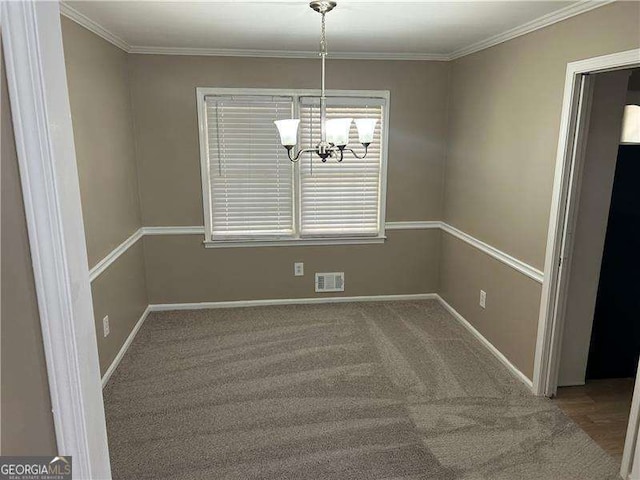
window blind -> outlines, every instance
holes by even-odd
[[[329,98],[326,113],[327,119],[338,118],[378,118],[373,140],[364,159],[357,159],[347,152],[342,163],[330,158],[323,164],[315,154],[307,154],[300,160],[300,230],[302,236],[335,236],[339,235],[358,236],[377,236],[380,231],[380,203],[383,105],[381,99],[351,99]],[[320,113],[317,99],[307,97],[301,99],[300,112],[300,145],[315,145],[320,139]],[[365,149],[359,144],[356,126],[351,124],[349,144],[361,156]]]
[[[294,229],[293,200],[293,167],[280,143],[274,120],[292,118],[294,100],[290,97],[230,97],[206,96],[207,146],[209,169],[212,239],[226,239],[262,236],[284,237],[293,235]]]

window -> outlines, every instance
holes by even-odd
[[[315,145],[320,139],[319,102],[316,91],[242,90],[197,88],[206,246],[226,246],[290,244],[377,243],[384,240],[384,197],[386,174],[386,144],[388,92],[328,92],[327,118],[354,118],[376,117],[379,121],[366,158],[358,159],[346,152],[342,163],[330,158],[325,164],[314,152],[303,155],[298,163],[291,163],[280,142],[274,120],[300,117],[299,143],[303,148]],[[356,128],[352,125],[349,144],[361,155],[364,150],[358,141]]]

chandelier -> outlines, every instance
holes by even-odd
[[[375,118],[365,118],[355,119],[360,143],[364,146],[364,153],[361,157],[352,149],[347,147],[352,118],[326,119],[325,72],[325,63],[327,52],[325,25],[325,15],[337,6],[336,1],[318,0],[310,1],[309,7],[322,15],[320,48],[321,66],[320,124],[321,128],[320,142],[314,147],[302,149],[295,152],[295,147],[297,143],[297,136],[300,119],[291,119],[279,120],[274,122],[278,129],[282,145],[286,148],[289,159],[293,162],[297,162],[302,154],[314,151],[325,163],[329,157],[334,158],[339,162],[343,161],[344,152],[348,151],[357,158],[361,159],[365,157],[369,146],[372,141],[377,121]]]

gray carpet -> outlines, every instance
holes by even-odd
[[[548,400],[534,397],[503,366],[435,301],[267,307],[151,314],[104,391],[113,479],[322,479],[601,480],[617,478],[617,464]]]

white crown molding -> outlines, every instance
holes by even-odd
[[[457,320],[484,346],[518,379],[527,386],[530,391],[533,391],[533,382],[523,373],[499,350],[470,323],[444,299],[440,295],[436,294],[435,297],[444,308]]]
[[[464,47],[451,53],[353,52],[331,52],[330,59],[361,60],[395,60],[430,61],[451,61],[491,47],[526,34],[611,3],[617,0],[583,0],[543,16],[502,33]],[[314,51],[236,49],[169,47],[130,45],[124,40],[61,0],[60,9],[62,14],[126,52],[133,54],[166,55],[245,57],[272,58],[318,58],[318,53]]]
[[[104,27],[78,11],[61,0],[60,5],[60,13],[70,19],[107,41],[119,48],[128,53],[130,50],[130,46],[122,39]]]
[[[233,49],[201,48],[169,47],[139,46],[131,46],[128,52],[134,54],[166,55],[207,56],[238,57],[281,58],[308,59],[318,59],[318,51],[271,50]],[[417,53],[359,52],[331,52],[329,58],[333,60],[339,59],[352,60],[398,60],[421,61],[448,61],[451,57],[447,54]]]
[[[452,52],[449,56],[449,60],[454,60],[477,52],[524,35],[578,15],[614,2],[615,0],[584,0],[550,13],[531,21],[502,33],[472,44]]]
[[[100,261],[89,271],[89,280],[92,282],[133,245],[143,236],[143,229],[141,228],[135,232]]]
[[[148,305],[135,325],[116,356],[111,364],[102,377],[102,389],[106,386],[109,380],[116,369],[135,338],[151,310],[150,306]]]
[[[465,242],[490,256],[498,260],[539,283],[543,284],[544,273],[532,266],[523,262],[508,254],[454,227],[443,222],[442,229],[451,235]]]

